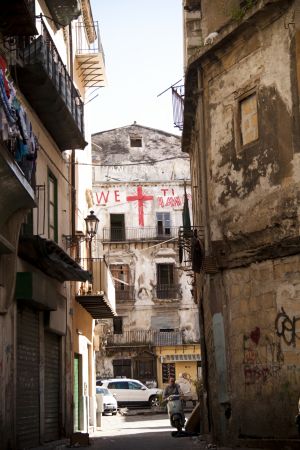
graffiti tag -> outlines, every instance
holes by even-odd
[[[297,317],[290,318],[286,313],[283,307],[282,307],[276,318],[275,325],[276,332],[279,337],[282,337],[285,343],[290,346],[291,345],[296,346],[296,339],[300,339],[300,335],[296,331],[296,324],[300,321],[300,317],[296,318]]]

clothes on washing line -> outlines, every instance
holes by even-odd
[[[35,172],[36,166],[37,152],[39,147],[37,139],[32,130],[32,125],[24,108],[17,97],[16,91],[14,87],[13,82],[8,80],[7,76],[7,70],[5,60],[0,55],[0,137],[6,144],[7,148],[14,157],[21,169],[22,169],[27,180],[31,182]]]

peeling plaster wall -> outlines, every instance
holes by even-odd
[[[109,265],[125,264],[129,266],[130,283],[134,288],[134,298],[129,301],[116,301],[117,314],[123,318],[123,332],[139,330],[153,330],[163,328],[168,328],[182,331],[187,342],[197,342],[199,338],[198,309],[192,295],[192,278],[185,272],[175,268],[174,283],[178,285],[177,299],[156,299],[157,271],[156,264],[172,264],[179,266],[177,242],[172,238],[178,235],[178,227],[182,225],[182,214],[184,194],[184,181],[188,182],[186,189],[191,207],[189,160],[181,151],[180,137],[135,124],[130,126],[95,134],[92,141],[93,147],[93,163],[99,166],[94,168],[93,183],[93,193],[94,211],[100,221],[98,236],[100,243],[110,228],[110,214],[125,214],[125,227],[131,235],[139,238],[132,240],[127,239],[121,244],[104,242],[101,250]],[[141,238],[147,230],[155,230],[157,225],[156,213],[170,213],[171,236],[166,236],[164,243]],[[138,349],[131,347],[130,354],[124,349],[113,357],[106,357],[104,362],[98,357],[97,373],[113,372],[112,360],[117,357],[122,358],[128,357],[133,358],[138,355]],[[130,136],[142,138],[142,147],[136,148],[130,147]],[[138,205],[138,201],[129,198],[137,196],[140,188],[142,195],[148,196],[143,202],[142,212]]]
[[[230,57],[225,55],[222,61],[223,66],[213,72],[207,81],[210,136],[210,169],[211,173],[210,206],[211,226],[213,239],[220,239],[237,235],[240,231],[251,232],[271,226],[277,211],[282,209],[286,195],[282,190],[288,191],[288,179],[293,177],[293,173],[298,172],[298,158],[293,161],[293,149],[292,134],[293,130],[291,76],[291,41],[288,30],[284,27],[284,18],[281,18],[262,31],[257,31],[244,46],[245,57],[239,57],[224,71]],[[259,141],[237,153],[236,142],[239,124],[235,121],[239,95],[254,88],[258,91]],[[255,221],[251,220],[253,216],[257,217]]]
[[[293,19],[297,2],[261,2],[250,19],[235,26],[231,24],[224,28],[217,44],[198,58],[187,77],[189,95],[198,88],[190,136],[183,135],[190,147],[184,148],[191,154],[192,184],[198,186],[199,209],[194,208],[194,222],[201,223],[200,217],[208,222],[208,238],[220,269],[217,274],[197,276],[197,288],[203,304],[204,338],[208,354],[207,361],[209,406],[215,436],[222,442],[233,442],[239,438],[296,438],[297,434],[294,419],[297,409],[300,388],[299,341],[298,337],[300,316],[299,301],[299,149],[299,27]],[[250,93],[257,95],[258,139],[245,146],[241,145],[240,125],[241,121],[240,101]],[[201,190],[198,181],[205,170],[208,178],[206,186],[207,191],[208,213],[205,209],[206,192]],[[200,70],[198,74],[203,86],[193,86],[196,65]],[[199,168],[203,162],[201,152],[205,154],[206,167]],[[185,120],[191,112],[191,105],[186,102],[189,108]],[[200,119],[203,110],[204,131]]]

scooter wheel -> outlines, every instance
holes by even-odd
[[[174,424],[178,432],[181,432],[182,430],[182,426],[180,420],[175,420]]]

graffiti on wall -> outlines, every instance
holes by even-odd
[[[279,337],[283,338],[284,342],[289,346],[296,346],[296,339],[300,339],[300,335],[297,331],[297,323],[300,322],[300,317],[295,317],[294,315],[291,319],[285,311],[283,307],[282,307],[276,318],[275,322],[275,326],[276,332]]]
[[[178,195],[173,188],[161,188],[157,191],[155,191],[155,195],[149,195],[144,192],[142,186],[137,186],[136,191],[133,195],[127,195],[126,192],[119,189],[103,190],[94,193],[95,202],[94,203],[99,206],[105,206],[108,204],[121,204],[135,202],[138,211],[139,223],[140,226],[144,226],[144,208],[148,205],[144,202],[156,201],[159,208],[166,208],[170,207],[174,208],[179,207],[183,207],[184,199],[183,194]],[[191,201],[191,194],[187,194],[189,201]]]
[[[259,327],[255,327],[249,334],[244,335],[244,361],[243,359],[245,386],[256,385],[262,385],[272,381],[278,377],[281,370],[284,359],[280,344],[280,342],[275,341],[268,336],[262,336],[261,331]]]

